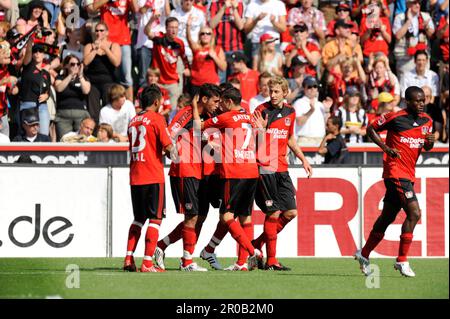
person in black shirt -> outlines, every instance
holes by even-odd
[[[47,101],[49,97],[49,93],[51,82],[50,75],[48,71],[44,69],[44,54],[45,48],[41,44],[37,43],[32,46],[32,61],[24,67],[21,80],[19,92],[20,104],[20,111],[22,112],[26,109],[38,109],[39,113],[39,133],[46,135],[49,135],[50,116],[48,109]]]
[[[58,76],[55,82],[55,89],[57,93],[56,128],[58,141],[64,135],[69,132],[76,131],[80,126],[81,121],[86,118],[91,116],[87,110],[87,94],[89,94],[91,87],[90,82],[84,77],[83,70],[83,65],[78,57],[74,55],[68,55],[63,62],[63,69],[61,75]]]
[[[341,119],[338,117],[331,116],[333,117],[329,117],[326,123],[327,135],[323,139],[319,147],[319,154],[325,157],[324,164],[344,164],[348,163],[348,150],[344,139],[340,133],[341,125],[342,127]]]
[[[51,142],[49,136],[38,133],[40,124],[39,115],[38,111],[34,109],[25,109],[22,113],[22,126],[24,133],[15,137],[12,142]]]

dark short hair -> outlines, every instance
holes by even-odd
[[[327,119],[330,120],[332,124],[338,126],[339,130],[341,129],[342,125],[342,119],[340,117],[336,116],[331,116]]]
[[[235,87],[229,82],[224,82],[225,83],[221,83],[219,86],[219,87],[221,91],[222,92],[228,89],[233,88]]]
[[[231,99],[234,105],[240,105],[242,98],[242,96],[239,90],[233,87],[226,90],[222,93],[222,99]]]
[[[418,56],[421,55],[425,55],[428,60],[429,56],[428,53],[424,50],[419,50],[415,52],[414,57],[414,61],[416,61]]]
[[[207,83],[202,85],[201,84],[199,91],[199,98],[202,99],[203,97],[207,97],[208,99],[212,97],[220,97],[221,93],[219,86],[213,84]]]
[[[405,97],[406,101],[411,101],[416,94],[420,93],[424,94],[424,90],[419,87],[415,86],[411,86],[407,88],[405,92]]]
[[[140,99],[140,104],[143,109],[144,109],[154,104],[155,101],[161,99],[162,95],[160,88],[155,84],[151,84],[145,88],[141,94]]]
[[[177,22],[179,25],[179,20],[175,17],[168,17],[166,20],[165,25],[167,28],[169,24],[173,22]]]

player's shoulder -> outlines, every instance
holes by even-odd
[[[419,117],[425,118],[431,121],[432,121],[432,120],[431,116],[427,113],[425,112],[421,112],[419,115]]]

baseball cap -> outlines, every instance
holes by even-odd
[[[382,102],[388,103],[394,100],[394,97],[388,92],[381,92],[378,96],[378,102],[380,103],[384,103]]]
[[[25,109],[22,114],[22,122],[27,125],[39,124],[39,114],[35,111],[31,109]]]
[[[277,38],[273,37],[271,34],[267,33],[263,34],[260,38],[260,43],[267,42],[273,42],[277,40]]]
[[[357,86],[348,86],[346,89],[346,90],[345,94],[349,96],[356,96],[356,95],[360,96],[360,92]]]
[[[247,61],[247,59],[244,53],[239,51],[235,52],[230,56],[230,62],[238,62],[242,61],[246,63]]]
[[[305,57],[298,55],[299,56],[295,56],[291,61],[291,67],[293,67],[301,65],[308,64],[308,62]]]
[[[336,22],[334,26],[334,29],[336,29],[340,27],[347,28],[352,28],[352,25],[345,22],[346,21],[342,19],[338,19],[337,21],[336,19]]]
[[[351,9],[348,3],[344,2],[340,2],[336,8],[336,12],[339,9],[343,10],[342,9],[349,11],[351,11]]]
[[[315,77],[311,76],[307,76],[303,81],[302,86],[304,87],[317,85],[317,86],[319,85],[318,81]]]
[[[46,46],[44,44],[40,43],[35,43],[32,48],[32,53],[39,52],[37,51],[44,52],[46,51]]]

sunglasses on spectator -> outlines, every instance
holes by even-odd
[[[95,32],[104,32],[107,30],[103,29],[96,29]]]
[[[41,53],[45,53],[45,50],[42,48],[37,48],[35,49],[34,50],[33,48],[32,53],[37,53],[37,52]]]
[[[212,35],[212,33],[210,32],[202,32],[201,31],[200,36],[207,35]]]
[[[70,65],[71,67],[75,66],[79,66],[82,64],[79,62],[71,62]]]
[[[303,27],[298,27],[294,28],[294,33],[303,32],[309,31],[307,30],[309,29],[305,26],[306,27],[301,26]]]
[[[317,89],[318,87],[318,85],[314,85],[310,86],[307,86],[307,89],[312,89],[313,88]]]
[[[342,12],[346,12],[344,11],[350,12],[350,10],[342,8],[336,10],[337,13]]]

